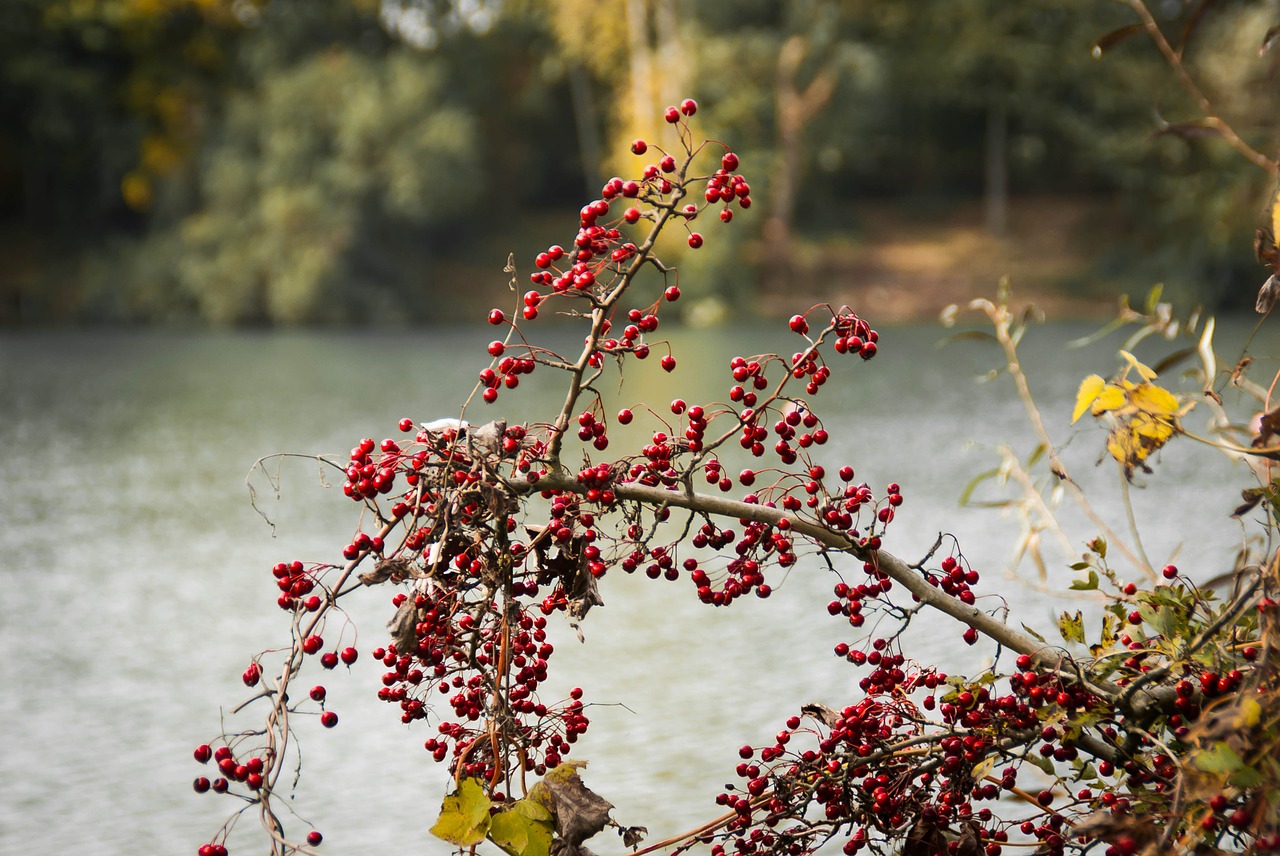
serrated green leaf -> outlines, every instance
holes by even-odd
[[[480,843],[488,835],[490,827],[490,810],[492,802],[477,779],[465,778],[458,782],[458,790],[444,798],[440,815],[430,831],[433,835],[456,845],[467,847]]]
[[[1216,742],[1212,748],[1196,753],[1193,759],[1193,763],[1196,768],[1208,773],[1229,774],[1242,770],[1245,765],[1243,759],[1224,742]]]
[[[1055,772],[1051,760],[1034,753],[1023,756],[1025,761],[1035,766],[1050,776],[1054,776]]]
[[[1058,628],[1064,641],[1069,642],[1084,643],[1085,639],[1082,612],[1078,610],[1072,615],[1064,611],[1058,619]]]
[[[1070,586],[1070,590],[1085,591],[1098,590],[1099,578],[1095,570],[1089,570],[1088,580],[1073,580]]]
[[[553,814],[536,800],[527,797],[511,804],[502,811],[492,816],[490,822],[489,837],[494,843],[511,856],[548,856],[554,832]]]
[[[1230,775],[1228,781],[1233,785],[1238,788],[1246,789],[1255,787],[1262,782],[1262,777],[1258,770],[1251,766],[1247,766],[1242,769]]]

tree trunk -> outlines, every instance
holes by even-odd
[[[998,102],[988,107],[985,143],[984,200],[986,226],[989,233],[996,236],[1003,236],[1007,230],[1009,193],[1007,164],[1008,152],[1008,120],[1007,109],[1003,103]]]
[[[568,75],[573,105],[573,110],[579,146],[580,159],[587,195],[592,196],[598,192],[601,178],[601,144],[596,107],[592,96],[589,77],[586,71],[581,65],[574,63],[569,70]]]

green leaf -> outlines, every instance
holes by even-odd
[[[545,807],[533,799],[526,798],[513,803],[507,808],[491,817],[489,833],[489,838],[504,851],[512,856],[548,856],[553,836],[554,822],[552,813]]]
[[[1063,640],[1069,642],[1085,643],[1083,618],[1081,611],[1077,610],[1073,616],[1064,611],[1058,620],[1058,627]]]
[[[1212,748],[1196,753],[1193,759],[1194,766],[1204,772],[1222,774],[1230,774],[1242,770],[1245,766],[1243,759],[1224,742],[1216,742]]]
[[[456,792],[444,798],[440,815],[430,832],[441,839],[457,845],[467,847],[480,843],[489,833],[491,819],[490,812],[492,802],[477,779],[465,778],[460,781]]]
[[[1047,640],[1039,633],[1024,623],[1021,625],[1022,629],[1039,642],[1047,644]]]
[[[1091,569],[1087,580],[1074,580],[1070,586],[1070,590],[1087,591],[1098,590],[1099,578],[1097,572]]]

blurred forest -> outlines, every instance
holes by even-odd
[[[688,95],[700,101],[699,129],[734,143],[758,207],[722,233],[708,223],[708,246],[680,260],[695,321],[768,310],[779,294],[839,300],[869,280],[885,304],[936,288],[986,291],[1002,272],[1042,280],[1043,287],[1101,300],[1163,280],[1168,292],[1221,307],[1250,306],[1262,278],[1250,246],[1276,181],[1211,134],[1160,132],[1205,115],[1146,36],[1098,40],[1137,22],[1133,8],[1112,0],[341,0],[0,0],[0,323],[398,324],[454,320],[507,297],[507,253],[524,273],[537,250],[573,238],[576,211],[611,174],[638,171],[627,145],[635,136],[663,142],[662,107]],[[1265,34],[1280,18],[1280,0],[1150,3],[1171,41],[1196,21],[1183,58],[1219,114],[1253,147],[1273,158],[1280,147],[1280,49],[1259,52]]]

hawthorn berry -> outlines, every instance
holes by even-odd
[[[646,153],[648,148],[646,141],[642,139],[635,139],[631,145],[631,150],[633,154],[638,156]]]
[[[338,715],[332,711],[325,711],[321,714],[320,721],[325,728],[333,728],[338,723]]]
[[[680,112],[687,116],[693,116],[697,111],[697,103],[692,99],[685,99],[680,106]]]

